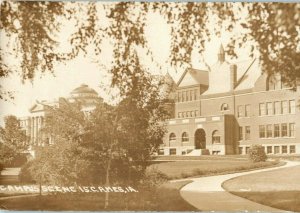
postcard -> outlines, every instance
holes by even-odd
[[[148,1],[5,1],[1,2],[0,72],[1,76],[0,97],[0,209],[7,211],[144,211],[265,212],[300,211],[300,33],[300,4],[295,2],[227,2]]]

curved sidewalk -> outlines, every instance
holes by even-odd
[[[277,167],[270,168],[238,173],[223,175],[206,177],[186,179],[187,180],[192,180],[193,182],[186,185],[180,191],[181,196],[189,203],[197,208],[202,211],[256,211],[277,212],[281,212],[284,210],[277,209],[254,202],[234,195],[226,191],[222,187],[222,183],[227,180],[240,176],[261,172],[269,171],[284,168],[300,165],[300,162],[287,161],[285,165]]]

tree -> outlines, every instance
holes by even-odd
[[[110,71],[113,75],[113,85],[121,86],[117,82],[125,82],[129,77],[130,73],[115,71],[122,70],[124,60],[133,59],[132,50],[143,47],[154,62],[151,52],[151,48],[148,44],[145,36],[146,16],[151,13],[159,12],[166,20],[171,28],[171,45],[170,62],[174,65],[180,65],[190,66],[192,50],[197,47],[201,54],[205,48],[205,42],[215,34],[219,35],[222,29],[231,32],[238,29],[239,34],[234,35],[226,48],[226,52],[232,56],[236,56],[235,49],[247,45],[253,46],[250,56],[258,49],[263,71],[271,75],[278,72],[284,76],[284,80],[295,87],[295,79],[299,80],[299,50],[297,46],[299,42],[299,3],[259,3],[231,2],[221,3],[185,2],[181,3],[167,2],[149,2],[87,3],[77,2],[73,3],[53,2],[15,2],[3,1],[1,7],[1,28],[9,37],[11,41],[16,41],[15,53],[19,54],[21,68],[20,73],[24,79],[33,79],[34,73],[38,70],[48,71],[52,72],[54,63],[71,59],[82,53],[87,53],[91,44],[96,55],[100,53],[104,39],[112,39],[114,46],[114,56],[112,60],[113,67]],[[55,33],[60,31],[62,20],[76,20],[75,32],[70,37],[71,50],[67,53],[59,51],[56,47],[60,43],[55,39]],[[9,75],[12,70],[1,56],[1,77]],[[99,19],[99,11],[106,12],[107,26],[100,26],[104,19]],[[209,18],[216,17],[217,23],[211,32]],[[246,28],[244,32],[240,30],[240,27]],[[244,14],[242,20],[240,14]],[[1,48],[1,54],[5,50]]]
[[[5,117],[5,124],[4,128],[0,126],[0,139],[1,137],[0,146],[0,155],[1,163],[4,164],[9,164],[13,162],[17,157],[21,155],[21,153],[27,150],[28,146],[29,138],[27,137],[25,132],[21,129],[18,119],[14,116],[10,115],[10,116]]]

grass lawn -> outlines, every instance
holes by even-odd
[[[238,177],[227,181],[223,183],[223,187],[228,191],[234,194],[248,199],[262,204],[285,210],[290,211],[296,212],[300,212],[300,166],[295,166],[297,167],[286,168],[278,170],[265,172]]]
[[[79,211],[77,210],[88,211],[115,210],[144,211],[194,211],[198,210],[182,199],[178,190],[189,182],[185,181],[186,182],[174,183],[167,183],[163,185],[155,191],[154,190],[148,191],[140,191],[136,193],[120,194],[122,193],[110,193],[110,205],[108,209],[103,209],[104,201],[104,193],[99,193],[95,194],[89,193],[83,193],[48,195],[31,197],[13,198],[4,200],[0,200],[0,207],[10,210],[54,210],[52,211],[62,210]]]
[[[150,166],[150,169],[156,169],[167,175],[169,179],[177,179],[190,177],[197,176],[204,176],[221,174],[228,173],[238,172],[265,167],[273,166],[279,163],[277,162],[268,162],[254,163],[246,159],[237,159],[239,158],[231,159],[227,159],[225,158],[221,160],[207,160],[206,158],[203,160],[199,160],[195,161],[195,160],[174,161],[168,162],[162,161],[160,162],[158,161]]]

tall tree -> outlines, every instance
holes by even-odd
[[[29,138],[27,137],[25,132],[20,127],[18,119],[14,116],[10,115],[10,116],[5,117],[5,124],[4,128],[0,126],[0,155],[1,163],[3,164],[10,163],[23,152],[27,150],[28,146]]]

